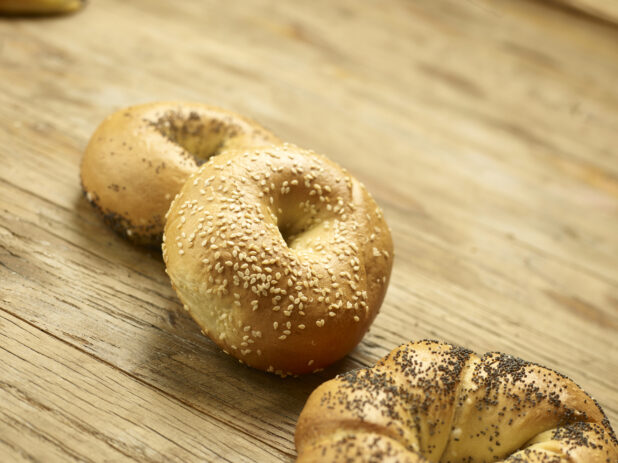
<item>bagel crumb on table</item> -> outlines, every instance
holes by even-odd
[[[493,352],[478,356],[464,348],[436,341],[425,340],[404,345],[394,350],[372,367],[354,370],[322,384],[309,397],[298,421],[295,436],[299,462],[437,462],[448,463],[465,462],[546,463],[614,463],[618,461],[618,442],[608,420],[596,401],[567,377],[547,368],[504,354]]]
[[[88,200],[101,214],[108,225],[121,235],[138,244],[152,246],[160,246],[164,223],[164,217],[173,198],[191,173],[209,158],[224,151],[264,146],[281,143],[278,138],[255,122],[234,113],[215,107],[197,103],[179,102],[141,104],[123,109],[107,117],[94,132],[84,154],[81,165],[81,178],[82,188]]]
[[[163,255],[172,284],[185,307],[207,335],[225,351],[250,366],[282,375],[307,373],[321,369],[347,354],[360,340],[377,314],[387,288],[393,260],[392,240],[381,211],[362,184],[335,163],[316,153],[285,144],[279,146],[242,152],[226,152],[211,159],[189,178],[169,209],[163,241]]]

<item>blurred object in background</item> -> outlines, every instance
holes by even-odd
[[[0,15],[36,15],[59,14],[74,12],[81,8],[84,4],[86,0],[0,0]]]
[[[588,14],[616,24],[618,24],[618,0],[553,0],[553,1],[584,12]]]

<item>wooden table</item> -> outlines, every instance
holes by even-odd
[[[344,370],[372,363],[402,342],[435,337],[480,351],[499,350],[550,366],[570,376],[600,401],[615,427],[618,417],[618,28],[543,2],[496,0],[422,0],[285,2],[270,0],[210,2],[195,0],[95,0],[79,14],[57,18],[0,20],[0,461],[291,461],[295,456],[292,431],[308,394],[321,382]],[[361,178],[383,208],[394,235],[396,260],[386,301],[369,334],[352,354],[320,375],[284,379],[244,367],[217,349],[182,309],[167,279],[159,252],[135,248],[112,233],[82,196],[78,179],[80,157],[92,131],[106,115],[129,104],[171,99],[195,100],[226,107],[255,118],[283,138],[328,155]]]

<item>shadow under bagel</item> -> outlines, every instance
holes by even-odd
[[[278,450],[292,458],[296,457],[294,447],[285,437],[291,435],[306,399],[317,386],[341,373],[362,366],[353,356],[348,356],[320,372],[310,375],[282,378],[239,364],[236,359],[226,354],[211,340],[202,334],[199,327],[178,301],[171,287],[159,254],[156,250],[135,246],[117,236],[103,224],[80,193],[75,199],[74,229],[84,237],[78,244],[109,262],[109,266],[115,266],[114,275],[126,275],[119,290],[124,294],[126,285],[137,288],[133,298],[122,297],[124,303],[102,308],[118,317],[118,337],[111,338],[107,328],[100,329],[100,336],[119,347],[115,352],[105,351],[103,359],[118,366],[124,372],[189,407],[216,419],[228,420],[231,415],[236,420],[235,426],[241,429],[251,429],[257,422],[264,423],[264,432],[281,437],[282,445]],[[69,333],[91,340],[98,335],[95,326],[76,326],[63,328]],[[134,318],[146,323],[136,331],[132,326]],[[154,304],[145,300],[145,293],[158,296]],[[93,297],[100,293],[100,288],[90,288]]]

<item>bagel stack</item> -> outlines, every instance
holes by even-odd
[[[254,122],[218,108],[192,103],[156,103],[131,107],[111,115],[97,128],[87,147],[81,164],[81,180],[85,195],[114,230],[140,245],[161,244],[166,268],[179,299],[204,331],[225,351],[245,364],[284,376],[317,371],[347,354],[360,340],[376,316],[388,286],[393,256],[392,238],[379,208],[361,183],[326,157],[284,143]]]
[[[145,104],[126,108],[111,115],[103,121],[93,134],[84,154],[81,165],[81,180],[83,191],[90,202],[116,232],[137,244],[149,246],[160,246],[165,216],[172,200],[190,175],[209,158],[225,151],[264,146],[281,143],[278,138],[255,122],[231,112],[218,108],[197,103],[171,102]]]
[[[323,368],[348,353],[360,340],[377,314],[388,285],[393,257],[392,240],[381,211],[362,184],[343,169],[321,155],[285,144],[241,153],[228,151],[210,159],[184,185],[168,211],[163,242],[163,256],[172,284],[185,307],[207,335],[225,351],[250,366],[282,375],[307,373]]]
[[[299,462],[412,462],[473,463],[502,461],[512,463],[618,463],[618,443],[608,420],[596,402],[570,379],[547,368],[507,355],[493,352],[478,356],[466,349],[441,342],[424,340],[397,348],[371,368],[355,370],[324,383],[311,394],[298,420],[295,437]]]

